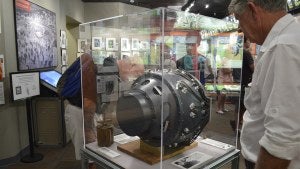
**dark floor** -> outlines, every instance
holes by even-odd
[[[81,162],[75,160],[74,149],[72,143],[68,143],[65,147],[41,147],[35,148],[35,152],[40,153],[44,156],[43,160],[33,163],[26,163],[18,162],[18,163],[3,167],[0,167],[0,169],[80,169],[81,167]]]
[[[18,162],[18,163],[0,167],[0,169],[81,169],[81,162],[75,160],[74,148],[71,142],[64,147],[39,147],[35,149],[37,153],[38,152],[44,155],[44,160],[34,163],[26,163]],[[224,114],[225,115],[220,115],[216,113],[214,108],[212,108],[211,119],[210,123],[206,127],[204,131],[202,132],[202,136],[207,137],[227,143],[234,145],[236,145],[236,139],[235,134],[230,127],[229,122],[233,118],[234,114],[234,104],[227,103],[225,107],[231,111]],[[242,157],[240,157],[240,169],[243,169],[244,163]],[[230,169],[231,167],[229,163],[228,165],[221,167],[223,169]],[[238,147],[240,150],[239,144]]]

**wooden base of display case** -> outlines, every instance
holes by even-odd
[[[139,140],[137,140],[125,144],[119,145],[117,146],[118,150],[119,150],[130,155],[147,163],[151,165],[158,163],[161,159],[160,158],[160,151],[161,147],[154,147],[147,144]],[[170,149],[164,150],[163,160],[165,160],[175,156],[184,152],[195,147],[197,147],[198,143],[197,142],[193,142],[191,145],[174,149]]]

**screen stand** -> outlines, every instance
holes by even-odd
[[[32,106],[31,102],[31,98],[27,98],[26,101],[27,120],[28,126],[29,144],[30,150],[30,154],[25,156],[21,159],[21,162],[28,163],[33,163],[39,161],[43,159],[43,155],[38,153],[34,153],[34,149],[33,134],[32,116],[32,112],[31,107]]]

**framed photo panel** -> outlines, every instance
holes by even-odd
[[[85,50],[87,43],[87,39],[78,39],[78,52],[80,53],[84,53],[85,51]]]
[[[133,51],[132,54],[133,57],[139,57],[140,55],[139,51]]]
[[[45,68],[56,67],[58,63],[57,62],[57,42],[56,21],[56,17],[55,13],[33,3],[29,1],[14,1],[15,21],[16,38],[17,60],[17,66],[20,71],[39,69]]]
[[[116,38],[106,38],[106,50],[108,51],[112,51],[116,49]]]
[[[129,39],[127,38],[121,38],[121,51],[130,51],[130,46]]]
[[[104,45],[103,38],[101,37],[92,37],[92,50],[100,50],[104,49]]]
[[[62,49],[61,52],[62,61],[62,65],[67,65],[67,62],[68,58],[66,49]]]
[[[3,78],[5,77],[5,68],[4,55],[0,54],[0,81],[4,79]]]
[[[150,49],[150,45],[148,41],[141,41],[139,47],[140,50],[146,50]]]
[[[94,50],[96,51],[92,51],[92,57],[95,64],[103,64],[104,59],[108,56],[106,56],[106,51],[100,50]]]
[[[60,32],[60,40],[61,48],[66,48],[66,32],[62,30]]]
[[[121,59],[126,59],[130,57],[131,57],[131,52],[121,52]]]
[[[139,40],[135,38],[132,38],[132,48],[130,49],[135,50],[139,50]]]

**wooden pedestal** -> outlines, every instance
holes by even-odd
[[[125,144],[119,145],[117,146],[118,150],[119,150],[130,155],[147,163],[151,165],[160,162],[160,151],[161,147],[153,147],[145,143],[140,141],[141,140],[137,140]],[[191,145],[174,149],[169,149],[164,151],[166,152],[163,154],[163,160],[168,159],[181,153],[188,150],[193,148],[197,146],[198,144],[197,142],[193,142]]]

